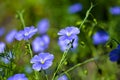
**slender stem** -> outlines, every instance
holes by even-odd
[[[23,11],[18,11],[18,14],[21,22],[23,26],[24,29],[25,26],[25,22],[23,16]]]
[[[118,44],[120,44],[116,39],[111,39],[114,41]]]
[[[30,53],[31,59],[33,57],[33,53],[32,52],[30,43],[26,44],[28,45],[28,48]]]
[[[62,65],[66,57],[68,52],[72,45],[71,42],[68,46],[68,48],[64,51],[61,61],[60,59],[60,63],[58,65],[56,70],[53,75],[52,80],[54,80],[54,79],[56,75],[56,74]]]
[[[86,15],[79,28],[80,29],[83,25],[87,19],[90,13],[90,12],[94,6],[93,6],[92,2],[91,5],[89,9],[87,10]]]
[[[34,71],[35,75],[35,80],[39,80],[38,73],[40,72]]]
[[[81,63],[79,63],[72,67],[60,74],[60,75],[64,75],[62,74],[67,73],[72,70],[79,66],[81,66],[87,63],[91,62],[95,60],[95,58],[91,58]]]

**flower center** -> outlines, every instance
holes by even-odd
[[[71,36],[71,33],[67,32],[67,34],[66,32],[67,36]]]
[[[40,45],[43,46],[44,46],[44,42],[41,42]]]
[[[25,32],[25,34],[23,35],[28,36],[29,34],[29,32]]]
[[[39,61],[43,64],[46,62],[43,60]]]

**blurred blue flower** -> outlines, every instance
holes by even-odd
[[[29,73],[29,74],[33,72],[32,68],[30,67],[32,66],[26,65],[24,69],[25,71],[25,72]]]
[[[71,14],[76,13],[82,10],[82,5],[83,4],[77,3],[72,5],[68,8],[68,12],[71,13]]]
[[[15,58],[15,55],[14,57],[11,51],[9,52],[8,53],[6,56],[2,57],[1,58],[2,61],[6,64],[10,63],[10,60]]]
[[[47,47],[48,49],[49,41],[50,43],[50,38],[46,35],[41,36],[43,37],[37,37],[33,40],[32,45],[33,51],[36,52],[41,52],[45,50]]]
[[[4,48],[5,50],[6,44],[4,42],[0,42],[0,53],[4,53]]]
[[[120,6],[113,6],[115,7],[111,7],[109,10],[109,12],[113,15],[120,15]]]
[[[15,75],[8,78],[7,80],[28,80],[26,76],[24,75],[26,74],[15,74]]]
[[[93,42],[95,45],[104,44],[109,40],[109,36],[108,33],[103,30],[100,30],[98,31],[92,36],[93,40]]]
[[[111,61],[114,62],[120,60],[120,45],[119,43],[118,47],[112,50],[109,55]]]
[[[77,34],[81,33],[80,32],[80,30],[76,27],[71,26],[73,27],[68,27],[64,29],[61,29],[58,33],[59,36],[60,34],[59,40],[70,40],[70,41],[77,38]]]
[[[12,43],[15,38],[15,34],[18,32],[15,30],[13,30],[11,31],[7,34],[5,39],[7,43]]]
[[[41,19],[43,20],[39,21],[37,27],[38,27],[38,31],[41,35],[42,34],[46,33],[50,25],[50,24],[48,19]]]
[[[38,31],[37,28],[36,28],[33,26],[29,27],[25,27],[24,30],[22,30],[16,33],[15,38],[20,41],[23,39],[26,40],[30,39],[34,34]]]
[[[65,51],[68,47],[68,45],[70,42],[70,40],[58,40],[58,44],[60,47],[61,51]],[[72,46],[71,50],[72,49],[73,50],[77,48],[78,44],[78,38],[77,38],[73,41]]]
[[[39,54],[34,56],[31,60],[31,64],[32,62],[33,64],[32,68],[37,71],[40,71],[41,69],[45,70],[49,68],[52,64],[53,58],[54,60],[54,55],[49,53],[39,53]]]
[[[61,76],[56,80],[68,80],[68,79],[66,75],[63,75]]]
[[[2,27],[0,27],[0,37],[5,33],[5,29]]]

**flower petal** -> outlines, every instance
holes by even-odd
[[[36,55],[31,59],[30,63],[35,63],[39,62],[40,58],[39,59],[38,55]]]
[[[37,63],[33,64],[32,68],[37,71],[40,71],[41,69],[41,64],[40,63]]]
[[[20,41],[24,38],[23,33],[24,35],[24,31],[20,30],[22,31],[19,31],[19,32],[15,34],[15,40],[16,38],[19,42]]]
[[[52,64],[52,60],[49,60],[45,61],[46,62],[42,65],[42,69],[45,70],[49,68]]]

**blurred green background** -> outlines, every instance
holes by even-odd
[[[120,6],[120,0],[0,0],[0,27],[4,27],[6,32],[5,31],[5,35],[1,38],[0,39],[2,41],[4,41],[4,37],[10,30],[15,29],[19,30],[22,29],[22,25],[18,17],[17,11],[21,11],[24,10],[24,18],[26,26],[29,26],[33,25],[36,27],[37,23],[42,19],[45,18],[49,19],[50,23],[50,27],[47,33],[50,37],[50,42],[51,40],[49,47],[47,51],[55,55],[55,59],[53,65],[49,70],[51,70],[52,71],[48,74],[50,79],[53,74],[51,74],[54,69],[56,68],[57,64],[60,60],[63,53],[60,49],[60,48],[57,43],[58,39],[58,35],[57,34],[59,30],[68,26],[74,26],[79,27],[80,24],[83,20],[85,16],[87,10],[89,9],[91,2],[96,6],[91,10],[91,15],[89,15],[88,19],[85,23],[83,27],[81,28],[79,36],[79,45],[76,51],[69,51],[67,60],[60,72],[65,70],[71,67],[76,64],[84,61],[90,58],[95,57],[99,57],[98,61],[89,63],[75,69],[69,72],[69,76],[70,80],[120,80],[120,73],[119,64],[111,62],[109,59],[108,55],[110,51],[116,47],[118,45],[114,42],[110,42],[110,41],[105,45],[94,46],[92,42],[92,36],[97,30],[102,29],[103,29],[109,33],[110,37],[115,39],[120,42],[120,36],[119,38],[120,32],[120,23],[119,25],[120,19],[120,15],[111,15],[109,11],[110,7],[115,6]],[[21,45],[21,46],[25,46],[24,42],[20,42],[16,41],[13,44],[9,45],[7,45],[9,49],[14,49],[16,53],[17,59],[15,62],[17,64],[15,68],[15,73],[20,72],[25,72],[23,67],[27,66],[26,65],[26,64],[30,65],[29,60],[30,60],[29,56],[24,54],[28,51],[23,47],[20,51],[15,48],[16,43]],[[82,11],[79,12],[74,14],[69,14],[68,11],[68,7],[75,3],[81,3],[83,7]],[[33,73],[30,74],[26,73],[28,78],[32,80]],[[31,41],[33,40],[32,38]]]

